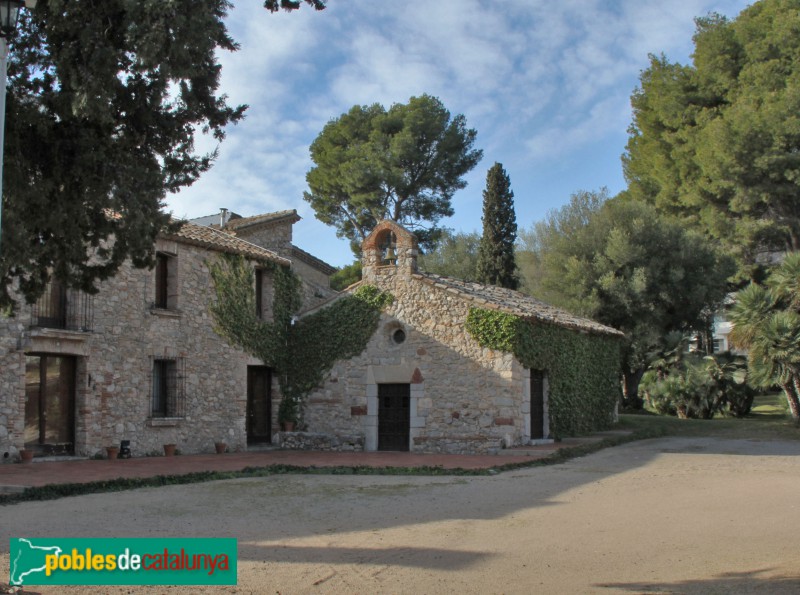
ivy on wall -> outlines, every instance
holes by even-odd
[[[274,276],[273,323],[263,321],[256,316],[253,267],[240,255],[224,255],[208,264],[218,300],[209,308],[215,321],[214,330],[231,344],[260,359],[278,375],[282,398],[278,414],[279,421],[301,421],[305,397],[322,383],[324,375],[337,360],[350,358],[361,353],[378,327],[381,310],[393,301],[392,296],[369,285],[361,286],[351,295],[340,298],[329,306],[300,320],[293,321],[293,316],[302,305],[299,280],[289,268],[272,264],[264,265]]]
[[[324,374],[329,371],[337,360],[350,358],[362,353],[378,327],[381,310],[393,301],[392,296],[370,285],[362,285],[351,295],[339,299],[329,306],[301,319],[291,330],[291,360],[289,364],[289,373],[293,380],[288,390],[295,399],[302,399],[322,383]]]
[[[613,420],[613,410],[620,396],[620,358],[621,340],[616,337],[585,333],[555,325],[528,321],[513,315],[497,311],[471,307],[464,327],[482,347],[512,353],[526,368],[546,371],[549,384],[549,410],[551,429],[554,438],[582,434],[609,428]]]

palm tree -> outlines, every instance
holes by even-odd
[[[800,424],[800,253],[791,253],[772,274],[764,287],[753,284],[739,292],[736,297],[736,303],[731,312],[732,331],[730,337],[735,346],[747,349],[751,381],[760,386],[768,387],[776,384],[780,385],[786,397],[792,416],[796,423]]]

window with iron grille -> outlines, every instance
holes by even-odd
[[[42,295],[31,307],[31,325],[36,327],[74,330],[84,332],[90,332],[93,326],[93,301],[92,296],[76,290],[68,289],[64,284],[52,278]]]
[[[151,417],[184,417],[183,359],[164,359],[154,358],[152,362],[151,397]]]

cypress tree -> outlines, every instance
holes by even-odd
[[[500,163],[496,163],[488,170],[486,188],[483,192],[483,232],[479,246],[478,261],[478,280],[483,283],[516,290],[519,285],[516,269],[514,246],[517,235],[517,227],[513,201],[514,194],[510,187],[510,179]]]

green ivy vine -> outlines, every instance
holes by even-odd
[[[620,396],[620,359],[621,341],[617,337],[586,333],[550,324],[528,321],[513,315],[493,310],[470,308],[465,327],[469,334],[483,347],[511,353],[527,368],[546,371],[549,383],[549,414],[552,434],[556,437],[578,435],[606,429],[611,425],[614,406]]]
[[[273,273],[274,285],[273,322],[265,322],[256,316],[253,269],[241,255],[223,255],[215,261],[208,264],[217,299],[210,309],[215,321],[214,330],[232,345],[260,359],[278,375],[282,398],[278,413],[279,421],[301,421],[305,397],[322,383],[325,374],[337,360],[350,358],[361,353],[378,327],[381,310],[394,301],[392,296],[369,285],[362,285],[351,295],[340,298],[327,307],[296,321],[292,319],[302,304],[299,279],[289,268],[272,264],[260,265]]]

